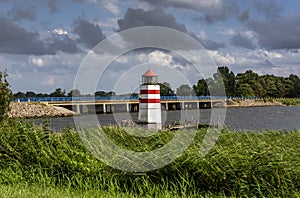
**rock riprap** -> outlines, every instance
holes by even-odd
[[[47,117],[51,117],[68,116],[75,115],[71,113],[68,115],[60,110],[62,108],[53,107],[55,106],[48,105],[41,103],[32,103],[12,102],[10,105],[11,109],[9,113],[8,114],[9,117],[18,118],[30,118]]]

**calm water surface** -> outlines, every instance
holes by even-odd
[[[233,130],[249,130],[260,131],[265,129],[276,130],[289,130],[300,129],[300,106],[289,106],[285,107],[277,106],[273,106],[269,107],[262,107],[240,108],[228,108],[226,113],[225,124],[228,127]],[[166,111],[162,112],[162,116],[164,125],[170,124],[175,121],[194,120],[194,121],[199,120],[199,123],[204,124],[210,124],[210,117],[211,109],[201,109],[199,110]],[[132,119],[133,121],[137,121],[138,113],[116,113],[112,114],[87,115],[81,116],[78,119],[92,125],[98,124],[98,119],[100,125],[104,126],[116,124],[125,119]],[[66,127],[71,127],[75,128],[74,118],[70,117],[60,117],[58,118],[38,119],[34,122],[49,124],[51,129],[58,131]]]

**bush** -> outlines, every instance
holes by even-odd
[[[12,92],[9,87],[9,84],[7,80],[7,76],[8,76],[7,72],[0,72],[0,122],[1,122],[7,117],[7,113],[10,109],[10,107],[9,106],[12,94]]]

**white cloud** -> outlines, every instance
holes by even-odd
[[[214,9],[218,9],[222,7],[223,3],[223,0],[169,0],[169,2],[177,5],[188,6],[193,6],[195,9],[200,10]]]
[[[42,83],[44,85],[49,86],[53,86],[55,81],[54,76],[47,76]]]
[[[96,23],[101,27],[104,27],[109,28],[118,29],[118,18],[112,17],[113,18],[109,18],[104,20],[100,18],[98,19],[95,20],[99,22]]]
[[[163,52],[159,51],[155,51],[153,52],[152,52],[148,54],[149,62],[153,63],[157,63],[165,65],[169,65],[171,64],[173,60],[172,56]]]
[[[204,30],[201,30],[198,35],[201,39],[206,39],[207,38],[206,33]]]
[[[68,32],[62,28],[57,28],[53,30],[52,33],[59,35],[68,35]]]
[[[220,53],[222,52],[208,50],[207,53],[208,51],[208,53],[215,62],[219,65],[230,65],[235,64],[236,60],[235,59],[231,54],[227,53]]]
[[[221,35],[228,35],[229,36],[237,34],[236,33],[233,29],[229,28],[224,28],[220,30],[217,32],[217,33]]]
[[[115,61],[119,63],[124,63],[122,64],[127,63],[128,63],[128,57],[126,56],[120,56],[120,57],[115,60]]]
[[[16,73],[8,73],[9,78],[10,78],[15,81],[21,79],[23,77],[22,74],[21,75],[19,71],[14,72]]]
[[[117,6],[111,2],[109,1],[105,1],[103,4],[104,8],[105,8],[111,12],[112,13],[116,15],[118,15],[120,12],[119,8],[117,7],[119,6]]]
[[[36,57],[32,57],[30,60],[30,62],[36,66],[41,67],[43,66],[43,60],[40,58]]]

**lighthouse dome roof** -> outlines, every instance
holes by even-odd
[[[157,76],[157,74],[155,74],[152,70],[148,69],[143,75],[144,76],[150,76],[148,77],[153,76]]]

